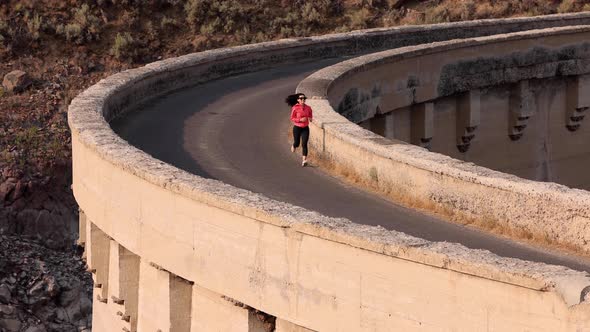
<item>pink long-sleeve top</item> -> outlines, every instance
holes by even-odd
[[[295,126],[301,127],[303,128],[308,126],[310,119],[313,119],[312,108],[307,105],[297,104],[292,107],[291,112],[291,120]],[[306,118],[306,120],[302,121],[301,118]]]

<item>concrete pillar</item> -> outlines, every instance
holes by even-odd
[[[529,87],[529,80],[523,80],[513,86],[510,93],[509,108],[509,137],[513,140],[517,140],[521,138],[527,125],[529,118],[534,114],[536,106],[535,105],[534,96]]]
[[[106,303],[108,299],[109,263],[110,257],[110,238],[96,226],[91,222],[87,224],[86,231],[90,230],[87,242],[87,246],[90,250],[87,254],[87,264],[90,270],[93,274],[94,284],[95,288],[94,295],[100,302]]]
[[[264,327],[261,321],[242,304],[233,301],[219,294],[193,284],[191,323],[191,332],[202,331],[265,332]]]
[[[85,214],[83,210],[79,209],[79,234],[77,243],[81,246],[85,246],[87,239],[86,228],[87,230],[87,219]],[[82,257],[85,258],[86,252],[85,250]]]
[[[431,101],[426,103],[416,104],[412,105],[411,114],[411,144],[417,145],[422,147],[429,148],[433,135],[434,127],[433,123],[434,119],[434,105]]]
[[[370,132],[371,128],[371,119],[366,119],[368,120],[363,121],[357,124],[360,126],[365,129],[369,130]]]
[[[590,93],[588,93],[590,86],[590,75],[581,75],[570,79],[567,81],[566,96],[566,110],[565,114],[566,128],[570,131],[575,131],[579,128],[587,110],[590,106]]]
[[[189,332],[191,323],[192,289],[191,283],[164,270],[152,264],[141,260],[139,264],[139,279],[137,331],[185,332]]]
[[[116,298],[121,298],[120,294],[120,278],[123,273],[120,269],[119,258],[119,246],[117,242],[113,240],[110,240],[109,259],[109,269],[108,284],[110,288],[110,296]]]
[[[119,290],[124,287],[119,278],[124,276],[125,271],[120,269],[119,245],[113,239],[108,239],[109,246],[108,253],[108,274],[106,277],[107,281],[103,283],[103,287],[99,288],[95,288],[95,294],[93,302],[93,329],[97,331],[136,331],[131,326],[125,315],[124,301],[120,300]],[[96,269],[98,279],[102,278],[102,274],[97,272],[104,270],[100,268]],[[101,293],[106,290],[108,292],[107,296]],[[94,254],[90,254],[94,258],[96,258]]]
[[[140,260],[140,270],[138,300],[138,312],[137,331],[159,331],[166,332],[170,331],[170,305],[169,301],[170,297],[169,288],[169,273],[154,266],[144,260]]]
[[[91,270],[90,265],[91,267],[91,233],[92,225],[91,221],[87,218],[85,214],[84,215],[84,221],[86,225],[84,228],[85,228],[84,252],[84,256],[86,260],[87,264],[89,270]]]
[[[384,114],[376,113],[375,116],[369,119],[370,124],[369,126],[373,132],[381,136],[385,137],[385,116]]]
[[[115,311],[121,316],[120,318],[130,324],[131,331],[137,331],[138,303],[139,275],[139,266],[140,258],[111,239],[110,256],[109,281],[110,298],[115,306],[118,306]]]
[[[276,325],[275,332],[317,332],[306,328],[292,323],[281,319],[277,319],[276,321]]]
[[[456,131],[457,147],[460,152],[466,152],[469,148],[472,141],[475,136],[475,131],[480,124],[481,94],[480,90],[475,89],[462,94],[457,98],[456,127]]]
[[[394,112],[389,112],[385,114],[384,115],[384,134],[383,136],[387,138],[394,139],[395,137],[394,120],[395,122]]]
[[[186,280],[177,276],[172,276],[171,274],[170,279],[169,289],[170,295],[170,317],[171,327],[170,331],[175,332],[191,332],[191,322],[192,288],[192,284]]]

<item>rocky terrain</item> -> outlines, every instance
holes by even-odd
[[[41,332],[90,331],[91,323],[92,304],[90,299],[92,293],[91,278],[86,272],[84,261],[72,251],[62,251],[49,249],[34,242],[21,237],[7,236],[0,236],[0,331],[13,332],[21,331],[32,332]]]
[[[0,331],[80,331],[89,327],[89,297],[91,280],[73,246],[77,233],[77,207],[71,191],[71,150],[66,108],[72,98],[85,88],[113,73],[161,59],[208,49],[291,37],[313,35],[403,24],[422,24],[474,19],[546,14],[587,10],[590,6],[576,0],[471,1],[453,0],[406,1],[396,0],[94,0],[0,0],[0,173]]]

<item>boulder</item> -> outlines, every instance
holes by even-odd
[[[0,318],[4,318],[12,316],[15,312],[16,311],[14,307],[15,306],[0,304]]]
[[[42,279],[38,281],[29,289],[27,293],[29,304],[33,305],[42,304],[46,303],[59,293],[59,286],[56,281],[54,277],[50,275],[45,275]]]
[[[22,197],[24,197],[23,196],[25,192],[26,186],[22,181],[18,181],[15,186],[14,190],[11,194],[9,199],[12,201],[14,201]]]
[[[4,202],[15,188],[16,187],[16,183],[10,180],[12,180],[13,179],[9,179],[0,184],[0,203]]]
[[[23,324],[18,320],[16,319],[0,319],[0,328],[1,328],[9,332],[18,332]]]
[[[8,286],[3,284],[1,285],[0,286],[0,303],[8,304],[11,300],[11,292]]]
[[[35,326],[31,326],[26,329],[25,332],[47,332],[46,328],[42,325],[37,325]]]
[[[58,303],[58,304],[63,307],[67,307],[75,301],[80,299],[80,287],[75,287],[74,289],[66,290],[61,292],[59,296]]]
[[[29,76],[26,72],[19,70],[15,70],[5,75],[3,80],[2,85],[7,92],[16,92],[16,93],[24,91],[27,88],[32,84],[32,82]]]

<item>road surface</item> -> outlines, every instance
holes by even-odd
[[[332,59],[287,65],[267,70],[214,81],[162,97],[139,110],[130,113],[112,123],[113,129],[130,143],[161,160],[198,175],[216,179],[232,185],[262,194],[273,199],[291,203],[333,217],[344,217],[356,223],[380,226],[432,241],[457,242],[474,249],[486,249],[498,255],[567,266],[576,270],[590,271],[590,259],[536,247],[480,231],[471,227],[450,223],[433,216],[403,207],[342,182],[313,166],[313,154],[310,154],[311,167],[301,168],[300,155],[290,153],[289,122],[289,108],[284,102],[285,96],[294,92],[298,82],[314,71],[338,61]]]

